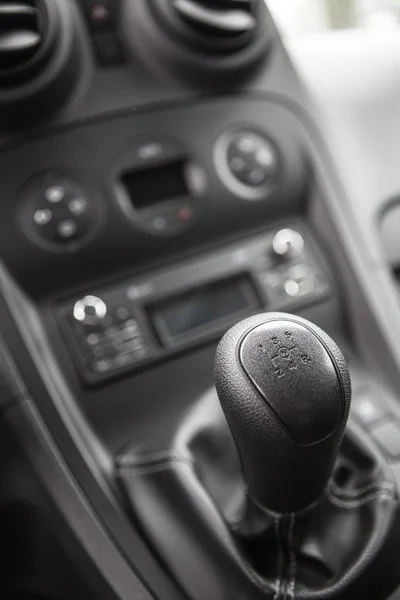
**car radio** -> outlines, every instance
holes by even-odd
[[[199,259],[186,261],[168,270],[161,269],[140,278],[88,293],[79,298],[72,298],[57,308],[58,317],[67,343],[83,381],[88,384],[99,383],[117,375],[138,369],[204,343],[217,339],[237,320],[262,310],[295,310],[302,305],[315,302],[329,295],[331,283],[308,232],[300,224],[261,234],[208,254]]]

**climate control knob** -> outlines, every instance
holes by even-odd
[[[304,250],[304,239],[300,233],[291,229],[281,229],[274,237],[272,241],[272,250],[275,255],[282,259],[291,260],[302,255]]]
[[[77,301],[74,306],[73,311],[73,315],[75,319],[84,325],[91,326],[99,325],[106,316],[107,312],[107,307],[103,300],[95,296],[91,296],[89,295]]]

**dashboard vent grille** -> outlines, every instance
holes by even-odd
[[[14,69],[22,68],[35,56],[42,44],[44,36],[45,24],[45,14],[43,5],[41,0],[23,0],[17,1],[9,0],[0,3],[0,72],[6,73],[8,71]]]
[[[174,6],[181,19],[191,26],[192,29],[200,33],[216,38],[235,38],[247,34],[255,29],[257,23],[255,13],[255,0],[174,0]]]

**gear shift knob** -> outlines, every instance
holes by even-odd
[[[219,344],[215,360],[215,382],[220,401],[237,446],[250,497],[264,509],[278,514],[302,511],[316,502],[321,496],[331,476],[346,426],[351,400],[351,388],[349,372],[343,355],[331,338],[316,326],[302,318],[282,313],[267,313],[243,320],[228,331]]]

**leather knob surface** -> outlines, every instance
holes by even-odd
[[[350,408],[351,394],[350,377],[344,356],[331,338],[318,327],[302,318],[282,313],[266,313],[242,321],[228,331],[218,346],[215,361],[215,382],[220,401],[240,454],[243,472],[250,495],[257,504],[270,511],[280,514],[304,510],[320,498],[331,476],[343,436]]]

